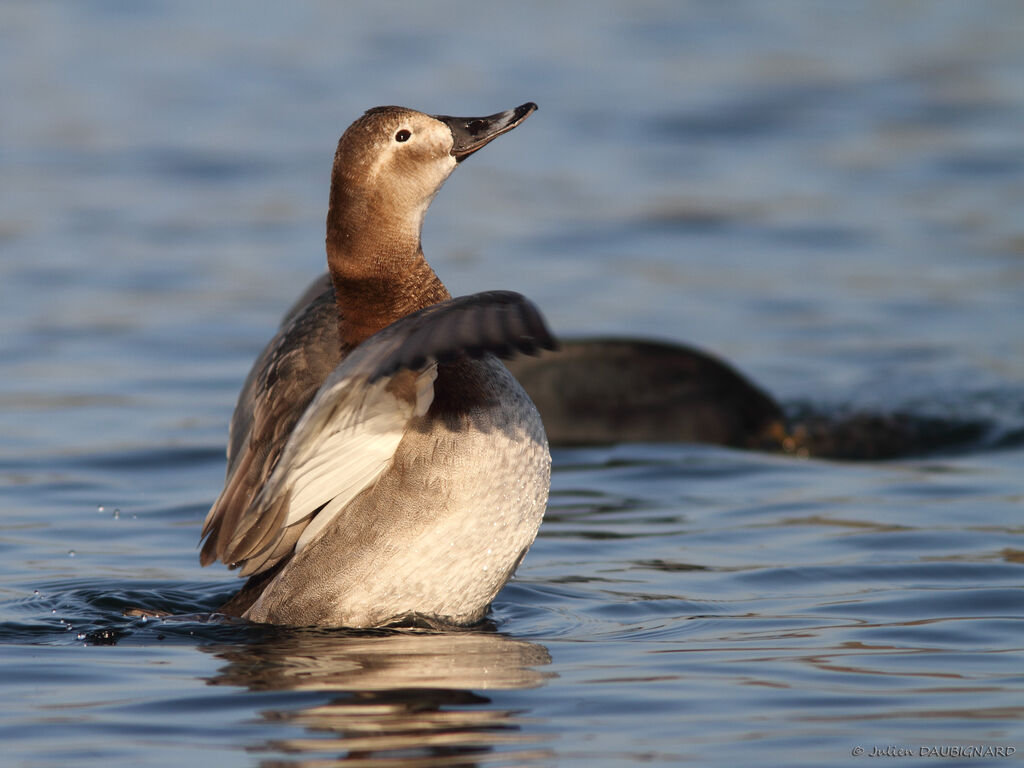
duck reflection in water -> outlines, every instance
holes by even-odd
[[[520,732],[518,712],[496,706],[479,691],[539,688],[555,674],[541,669],[552,662],[544,646],[486,631],[438,632],[431,631],[279,629],[248,645],[215,645],[202,648],[227,662],[209,682],[214,685],[239,686],[252,691],[303,691],[328,693],[324,700],[308,707],[262,710],[262,717],[277,724],[290,723],[307,732],[294,738],[271,740],[256,749],[301,754],[317,765],[340,760],[389,758],[399,764],[457,757],[461,766],[491,760],[499,745],[503,756],[520,764],[549,761],[553,754]]]

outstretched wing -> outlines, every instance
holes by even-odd
[[[402,318],[365,341],[350,353],[326,379],[299,418],[265,481],[248,500],[235,492],[230,481],[208,517],[207,528],[217,540],[215,555],[231,565],[241,565],[243,577],[264,571],[306,545],[363,490],[372,486],[388,467],[411,420],[426,413],[433,399],[437,364],[452,360],[463,354],[478,358],[490,352],[507,358],[517,352],[534,353],[556,346],[537,308],[518,293],[494,291],[449,300]],[[240,502],[245,506],[226,513],[218,510]]]
[[[329,277],[324,275],[313,283],[286,315],[278,332],[257,358],[243,386],[231,422],[227,454],[228,466],[224,489],[205,518],[202,535],[205,539],[200,555],[201,565],[207,565],[219,558],[228,563],[227,549],[239,520],[270,476],[294,428],[325,379],[337,367],[344,355],[339,336],[337,308]]]

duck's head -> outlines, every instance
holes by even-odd
[[[516,108],[484,117],[456,117],[427,114],[406,108],[389,106],[370,109],[349,127],[339,141],[334,162],[328,223],[328,250],[334,238],[338,244],[368,235],[374,240],[374,227],[380,234],[389,233],[404,240],[414,235],[417,243],[424,213],[435,195],[456,165],[500,135],[514,129],[538,108],[535,103],[529,102]]]

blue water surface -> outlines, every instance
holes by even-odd
[[[416,765],[851,765],[883,752],[885,766],[949,763],[927,751],[961,749],[956,765],[1005,765],[1024,756],[1024,41],[1024,7],[1014,2],[842,3],[782,2],[349,3],[51,2],[0,6],[0,724],[3,765],[247,766]],[[321,269],[330,163],[339,133],[368,106],[395,103],[444,114],[486,114],[533,99],[538,114],[460,167],[431,208],[423,234],[426,254],[454,294],[504,287],[533,297],[560,335],[621,334],[687,342],[725,357],[783,402],[830,412],[902,412],[977,422],[985,434],[972,444],[886,462],[828,462],[694,445],[625,445],[555,450],[551,503],[537,543],[494,605],[489,627],[458,633],[300,631],[225,622],[209,615],[239,583],[229,571],[197,565],[199,526],[223,479],[227,421],[248,366],[292,300]],[[130,606],[172,611],[167,620],[124,617]]]

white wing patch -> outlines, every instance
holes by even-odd
[[[345,376],[325,383],[295,427],[278,463],[256,501],[255,508],[264,510],[284,494],[288,495],[287,511],[272,541],[251,556],[251,572],[258,570],[263,560],[261,553],[272,551],[293,526],[305,524],[294,548],[298,552],[317,537],[360,492],[372,486],[388,468],[412,418],[425,414],[433,400],[433,383],[436,378],[436,365],[431,365],[417,376],[414,401],[400,397],[388,388],[394,379],[386,377],[372,384],[362,375]],[[250,570],[243,567],[242,576]]]

